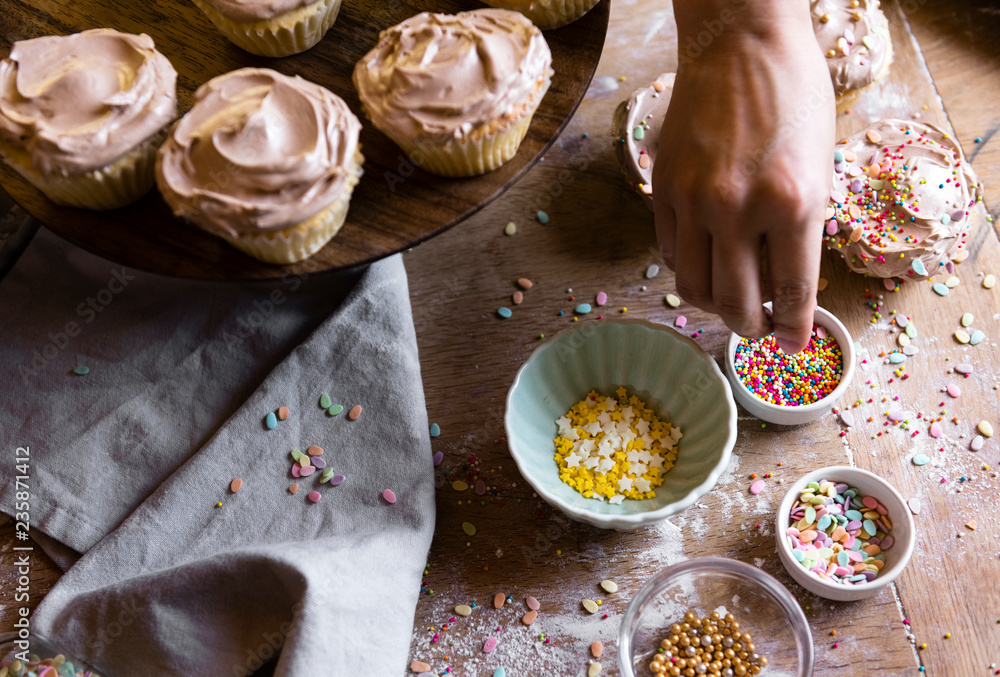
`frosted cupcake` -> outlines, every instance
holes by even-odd
[[[421,13],[381,33],[377,46],[357,63],[353,76],[364,111],[376,127],[396,142],[416,165],[443,176],[470,176],[492,171],[514,156],[529,127],[531,118],[549,87],[552,74],[551,53],[539,29],[520,13],[499,9],[482,9],[453,15]]]
[[[881,9],[879,0],[811,0],[812,18],[816,37],[827,58],[836,97],[838,112],[842,113],[856,103],[864,92],[887,75],[892,61],[893,52],[888,21]]]
[[[245,68],[214,78],[196,90],[193,108],[178,122],[160,150],[156,165],[156,179],[161,193],[175,215],[191,221],[261,261],[282,264],[293,263],[314,254],[337,233],[345,221],[351,194],[361,175],[363,161],[358,142],[361,125],[342,100],[328,90],[298,77],[289,77],[267,69]]]
[[[663,73],[653,83],[637,90],[615,110],[613,122],[613,133],[619,141],[615,144],[616,154],[629,183],[641,196],[649,209],[653,209],[651,181],[654,161],[658,145],[661,128],[669,106],[675,77],[675,73]]]
[[[63,205],[100,210],[119,208],[136,200],[151,188],[156,151],[165,134],[165,128],[176,116],[176,73],[168,60],[156,50],[150,36],[120,33],[109,29],[97,29],[67,36],[48,36],[15,43],[9,57],[0,63],[0,157],[51,200]]]
[[[543,30],[555,29],[573,22],[585,15],[588,11],[598,4],[599,0],[484,0],[484,3],[492,7],[514,10],[523,14],[527,17],[538,27]]]
[[[881,278],[925,279],[937,273],[953,270],[952,262],[959,262],[967,256],[966,239],[983,189],[972,168],[965,160],[958,145],[942,130],[931,125],[899,120],[883,120],[852,136],[836,146],[831,201],[826,213],[825,240],[827,247],[839,252],[852,270]]]
[[[342,0],[194,0],[195,4],[229,40],[244,50],[261,56],[280,57],[299,53],[309,49],[320,41],[336,20]]]

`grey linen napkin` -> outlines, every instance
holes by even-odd
[[[168,674],[248,675],[279,653],[275,675],[392,675],[404,670],[417,596],[434,525],[433,473],[429,437],[405,273],[400,256],[377,263],[350,277],[289,277],[277,283],[234,285],[175,280],[127,269],[74,248],[43,229],[0,285],[0,383],[0,428],[5,448],[31,446],[31,528],[83,555],[48,594],[33,616],[33,629],[113,676]],[[340,486],[319,485],[319,473],[296,480],[290,476],[290,449],[324,448],[323,459],[346,479]],[[13,513],[12,462],[3,464],[0,509]],[[263,419],[280,406],[289,406],[291,416],[268,431]],[[325,391],[346,410],[330,417],[317,403]],[[345,415],[355,403],[364,408],[356,422]],[[390,488],[399,500],[392,506],[381,497]],[[238,494],[228,490],[236,476],[244,481]],[[323,495],[315,505],[306,496],[314,488]],[[91,368],[87,376],[71,373],[78,364]]]

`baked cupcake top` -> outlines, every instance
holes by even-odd
[[[879,0],[811,0],[813,26],[819,44],[827,58],[836,96],[840,97],[849,91],[863,89],[877,80],[891,60],[891,46],[887,19],[881,10]]]
[[[423,139],[443,142],[451,138],[461,138],[494,121],[517,117],[551,72],[551,53],[539,29],[521,13],[510,10],[488,8],[448,15],[424,12],[382,32],[377,46],[360,60],[354,70],[354,82],[366,112],[377,127],[394,138]]]
[[[158,186],[177,216],[188,218],[210,231],[230,235],[280,229],[306,220],[337,201],[355,168],[361,124],[341,98],[326,89],[297,76],[289,77],[268,69],[244,68],[214,78],[197,89],[191,110],[177,123],[158,155],[156,169]]]
[[[932,125],[900,120],[883,120],[852,136],[836,146],[831,202],[826,215],[825,239],[827,246],[840,252],[852,270],[882,278],[898,277],[922,281],[960,258],[976,203],[981,200],[982,186],[956,143],[942,130]]]
[[[202,0],[230,20],[241,22],[253,22],[271,19],[275,16],[289,12],[314,3],[317,0]]]
[[[629,182],[639,191],[647,205],[652,209],[652,179],[653,165],[658,146],[661,128],[669,106],[675,77],[675,73],[664,73],[657,77],[651,84],[637,90],[615,110],[613,132],[620,140],[615,145],[617,155]]]
[[[176,116],[176,72],[168,60],[154,48],[153,40],[147,35],[127,34],[108,29],[95,29],[67,36],[50,36],[16,42],[8,58],[0,62],[0,145],[6,146],[9,152],[24,152],[33,170],[45,176],[54,173],[77,174],[107,166],[157,133]]]

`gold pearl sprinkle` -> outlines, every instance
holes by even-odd
[[[826,24],[824,23],[828,23],[831,19],[831,16],[828,14],[823,14],[820,18],[820,22]]]

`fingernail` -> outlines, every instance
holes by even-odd
[[[786,337],[776,335],[777,342],[782,351],[790,355],[797,354],[801,350],[795,341]]]

